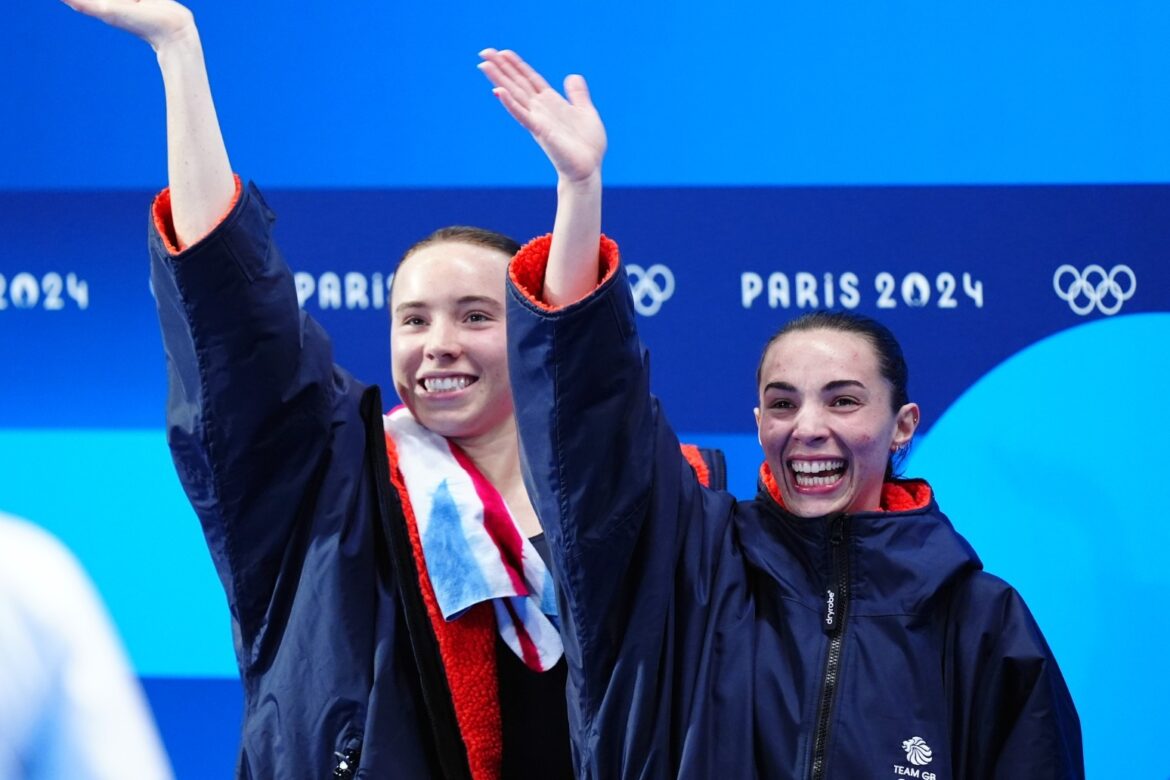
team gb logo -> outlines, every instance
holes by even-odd
[[[902,742],[902,748],[906,753],[908,762],[916,766],[923,766],[930,763],[932,759],[932,752],[930,746],[920,737],[916,736]]]

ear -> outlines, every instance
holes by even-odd
[[[891,445],[891,451],[898,449],[907,444],[913,436],[918,426],[920,419],[920,407],[915,403],[907,403],[900,408],[896,415],[894,435]]]
[[[757,439],[761,447],[763,447],[762,442],[762,435],[760,430],[761,412],[759,407],[755,407],[753,410],[756,424],[757,428]]]

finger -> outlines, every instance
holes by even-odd
[[[531,86],[534,92],[538,92],[551,88],[544,78],[515,52],[511,50],[505,50],[499,53],[503,59],[519,74],[519,77],[525,79]]]
[[[564,81],[564,88],[565,94],[571,104],[575,107],[583,107],[592,108],[593,105],[587,84],[583,76],[577,74],[573,74],[566,77]]]
[[[62,0],[63,3],[75,11],[92,16],[100,16],[109,10],[107,3],[103,0]]]
[[[488,60],[481,63],[477,66],[480,70],[496,88],[494,92],[505,92],[516,102],[527,107],[531,96],[525,87],[517,83],[500,69],[494,61]]]
[[[518,103],[507,91],[498,88],[492,91],[499,99],[510,115],[520,124],[531,133],[535,133],[536,131],[529,112],[527,108]]]

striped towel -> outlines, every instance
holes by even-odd
[[[457,446],[422,426],[403,405],[383,417],[385,431],[393,440],[399,456],[399,465],[417,521],[427,572],[443,617],[451,622],[476,603],[492,601],[499,633],[506,644],[531,670],[544,671],[555,665],[563,653],[552,576],[532,544],[523,536],[501,496]]]

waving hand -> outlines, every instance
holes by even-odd
[[[565,78],[565,98],[550,87],[544,78],[513,52],[484,49],[479,67],[494,86],[493,90],[509,113],[530,132],[554,166],[558,175],[558,206],[543,287],[544,300],[556,306],[566,305],[587,295],[597,283],[601,214],[601,166],[607,143],[605,130],[582,76],[574,75]]]

